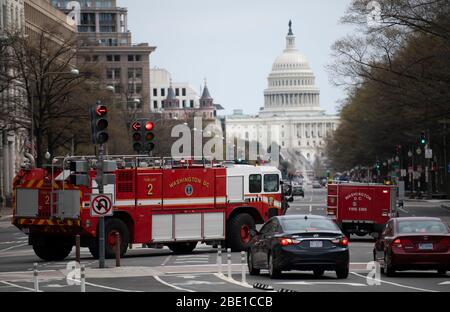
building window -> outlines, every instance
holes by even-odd
[[[161,90],[161,96],[164,97],[165,95],[165,90],[163,87]]]
[[[156,96],[154,97],[158,96],[158,89],[154,88],[153,91],[153,96]]]
[[[182,103],[183,108],[186,108],[186,100],[183,100]]]
[[[121,69],[119,68],[109,68],[111,69],[107,69],[107,79],[120,79],[120,77]]]
[[[142,72],[143,74],[142,68],[129,68],[128,71],[128,79],[142,79]]]
[[[159,108],[158,107],[158,102],[157,101],[153,101],[154,110],[155,109]]]
[[[120,62],[121,59],[120,55],[107,55],[107,61],[110,62]]]
[[[181,95],[180,94],[179,90],[180,92],[179,88],[176,88],[175,91],[175,95],[177,96]]]
[[[190,100],[190,107],[193,108],[194,108],[194,100]]]
[[[128,55],[128,61],[131,62],[141,62],[142,60],[142,55]]]
[[[186,88],[182,88],[182,96],[186,96]]]

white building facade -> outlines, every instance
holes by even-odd
[[[176,82],[172,81],[171,74],[165,69],[155,68],[150,70],[150,82],[151,104],[151,111],[157,111],[161,110],[163,106],[163,102],[168,97],[169,89],[172,85],[176,98],[179,102],[180,108],[200,108],[200,96],[188,82]]]
[[[289,32],[286,38],[286,48],[281,56],[276,58],[268,78],[268,86],[264,93],[264,107],[257,116],[244,115],[242,110],[238,110],[226,118],[226,129],[227,137],[236,137],[247,140],[260,142],[266,146],[274,142],[280,146],[282,156],[293,163],[299,170],[305,173],[313,171],[313,165],[317,158],[323,161],[324,155],[325,141],[327,137],[331,136],[339,123],[339,117],[335,115],[327,115],[320,105],[320,90],[315,84],[315,76],[306,58],[296,48],[295,39],[290,22]],[[270,142],[261,142],[267,138]]]
[[[23,157],[25,144],[28,139],[27,131],[14,122],[14,118],[19,117],[18,101],[22,97],[23,91],[19,81],[8,81],[10,79],[5,79],[6,81],[1,81],[4,85],[0,87],[0,189],[0,198],[2,206],[12,198],[12,182],[20,166],[23,161]],[[23,30],[25,25],[24,8],[24,0],[0,0],[0,40],[5,40],[5,31],[14,31]],[[0,66],[0,70],[4,71],[4,73],[10,73],[11,68],[3,67]]]

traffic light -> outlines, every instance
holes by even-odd
[[[95,144],[106,144],[109,139],[109,135],[106,131],[109,125],[107,118],[108,109],[104,104],[103,106],[99,100],[96,105],[91,108],[91,121],[92,143]]]
[[[133,147],[134,151],[138,152],[138,153],[142,151],[143,150],[142,141],[142,134],[141,132],[142,126],[140,121],[135,121],[134,123],[133,121],[132,127],[133,135],[132,133],[133,141]]]
[[[150,121],[147,121],[145,124],[145,135],[144,150],[148,152],[154,151],[155,145],[153,142],[155,138],[155,136],[153,132],[154,128],[154,123]]]
[[[422,132],[419,140],[419,144],[422,146],[425,146],[427,143],[427,138],[425,132]]]
[[[144,152],[150,152],[154,150],[155,146],[154,141],[155,137],[154,130],[155,126],[153,122],[143,119],[139,119],[134,121],[132,125],[132,129],[133,147],[134,151],[139,152],[137,153]]]

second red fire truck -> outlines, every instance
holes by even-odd
[[[120,254],[125,255],[129,244],[141,244],[157,248],[167,246],[176,253],[190,253],[200,241],[212,245],[225,242],[227,246],[237,251],[244,250],[250,239],[250,230],[274,216],[282,214],[284,197],[281,190],[281,174],[278,168],[228,164],[206,164],[204,160],[199,164],[188,160],[158,159],[134,156],[107,157],[118,166],[111,174],[115,176],[114,183],[105,185],[104,192],[112,194],[113,216],[105,219],[106,257],[113,258],[117,232],[121,238]],[[71,157],[58,160],[49,168],[24,168],[14,180],[15,202],[13,224],[29,236],[29,243],[40,258],[50,261],[62,260],[70,254],[77,234],[81,235],[81,246],[89,248],[94,258],[99,256],[98,229],[98,219],[90,215],[90,195],[98,193],[95,180],[95,159]],[[77,185],[77,179],[72,179],[77,173],[70,170],[72,162],[83,161],[87,163],[87,183]]]
[[[379,184],[351,183],[344,183],[340,184],[328,184],[327,215],[334,219],[348,237],[352,234],[360,236],[371,235],[376,238],[384,229],[387,222],[397,214],[397,187]]]

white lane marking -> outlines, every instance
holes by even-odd
[[[248,288],[252,288],[254,287],[246,283],[239,282],[233,279],[231,279],[222,274],[216,273],[213,274],[220,279],[221,279],[229,283],[230,283],[243,287]]]
[[[10,247],[5,249],[1,249],[0,252],[2,252],[7,251],[12,249],[21,247],[26,246],[29,244],[27,243],[23,244],[22,244]]]
[[[342,285],[356,287],[367,287],[368,285],[363,284],[359,283],[355,283],[337,282],[311,282],[300,281],[296,282],[278,282],[273,284],[278,285],[306,285],[310,286],[317,285]]]
[[[168,256],[167,256],[163,263],[162,262],[161,266],[165,266],[170,260],[172,256],[170,255]]]
[[[310,205],[309,208],[309,213],[311,216],[312,212],[312,205]]]
[[[3,281],[0,281],[0,283],[2,283],[6,285],[10,285],[9,286],[18,288],[27,290],[33,292],[35,292],[35,290],[31,288],[25,287],[11,283]],[[38,291],[41,292],[43,291]]]
[[[443,282],[437,285],[450,285],[450,281],[445,281],[447,282]]]
[[[409,214],[409,211],[405,210],[407,209],[402,208],[398,208],[399,210],[407,214]]]
[[[130,290],[122,289],[111,287],[101,285],[97,284],[94,284],[89,282],[85,282],[85,284],[90,286],[104,289],[116,291],[121,292],[141,292],[143,291]],[[75,279],[68,278],[66,279],[74,282],[79,283],[80,283],[80,280]]]
[[[184,256],[180,256],[176,257],[181,259],[184,258],[209,258],[209,255],[188,255]]]
[[[172,284],[168,283],[164,281],[160,278],[158,276],[154,276],[155,280],[156,280],[161,283],[167,286],[175,289],[181,291],[192,292],[196,292],[193,290],[187,289],[176,286]]]
[[[415,290],[426,292],[440,292],[435,290],[426,289],[410,286],[400,284],[386,281],[379,279],[373,279],[373,281],[375,281],[388,284],[399,287]],[[367,277],[357,273],[353,272],[350,273],[353,274],[364,279],[368,278]]]

